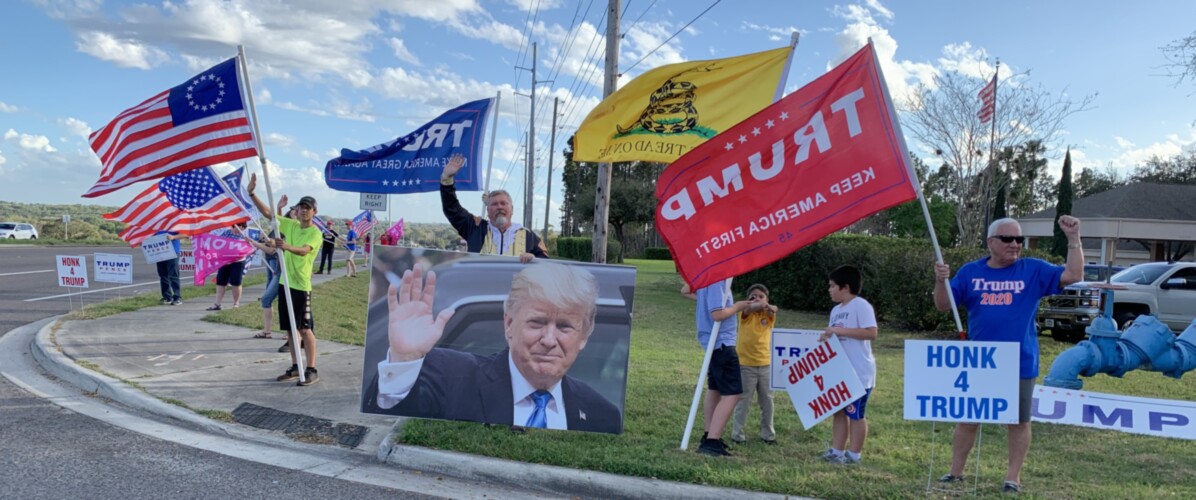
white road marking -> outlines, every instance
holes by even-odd
[[[10,276],[39,273],[53,272],[57,271],[54,269],[47,269],[49,270],[44,270],[30,271],[20,272],[6,273],[0,274],[0,277]]]
[[[49,300],[67,297],[73,297],[86,294],[106,292],[128,288],[159,284],[158,280],[153,281],[114,287],[100,288],[86,291],[63,294],[25,299],[24,302],[33,302],[45,300]],[[192,278],[192,275],[180,276],[180,282],[188,278]]]

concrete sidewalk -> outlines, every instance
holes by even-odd
[[[39,332],[33,351],[40,364],[53,374],[83,389],[189,426],[253,441],[257,435],[276,442],[280,432],[298,442],[325,444],[368,454],[397,467],[449,475],[463,479],[512,484],[564,496],[607,498],[783,498],[779,496],[518,462],[393,444],[391,438],[397,418],[359,413],[363,348],[321,340],[318,345],[320,382],[308,387],[274,380],[291,365],[289,354],[276,352],[283,340],[254,339],[254,330],[202,321],[211,301],[201,297],[178,306],[157,306],[95,320],[51,322]],[[245,288],[241,307],[260,308],[256,300],[265,285],[255,285]],[[339,269],[335,275],[313,275],[313,285],[343,276]],[[207,417],[232,413],[232,424]]]

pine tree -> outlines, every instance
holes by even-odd
[[[1071,175],[1072,169],[1070,155],[1070,149],[1068,148],[1064,161],[1060,181],[1058,187],[1058,199],[1056,207],[1056,211],[1053,243],[1051,249],[1051,253],[1062,258],[1066,258],[1068,247],[1068,241],[1058,224],[1059,217],[1063,215],[1071,215],[1073,199],[1073,191]]]

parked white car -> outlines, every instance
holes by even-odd
[[[36,229],[32,224],[12,222],[0,222],[0,238],[13,239],[38,239],[38,234]]]

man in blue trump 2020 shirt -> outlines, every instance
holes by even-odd
[[[1083,257],[1080,235],[1080,220],[1065,214],[1057,221],[1068,241],[1066,266],[1056,266],[1040,259],[1019,257],[1025,241],[1018,221],[1008,218],[996,220],[988,228],[986,243],[990,256],[965,264],[951,281],[950,288],[956,302],[968,311],[968,336],[971,340],[1016,342],[1020,343],[1019,424],[1008,425],[1008,469],[1003,488],[1007,492],[1021,492],[1020,472],[1031,442],[1030,408],[1034,383],[1038,375],[1039,357],[1035,317],[1040,299],[1045,296],[1060,293],[1061,289],[1083,278]],[[979,424],[961,423],[956,426],[953,437],[951,472],[941,478],[941,482],[961,482],[967,456],[974,443]],[[951,276],[947,264],[937,263],[935,267],[934,303],[940,311],[948,310],[950,305],[944,280]]]

